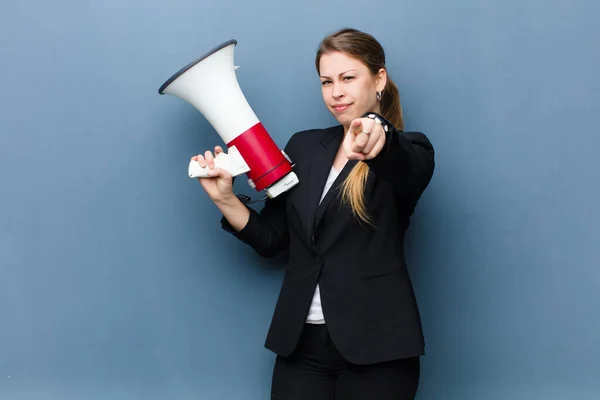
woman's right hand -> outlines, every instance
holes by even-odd
[[[227,171],[221,168],[216,168],[214,164],[214,157],[224,151],[220,146],[216,146],[214,150],[214,155],[208,150],[202,155],[200,154],[192,157],[191,159],[198,162],[201,167],[209,167],[208,177],[198,178],[198,180],[213,202],[225,202],[235,197],[233,190],[233,180],[231,174]]]

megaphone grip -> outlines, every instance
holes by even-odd
[[[257,191],[265,189],[280,179],[292,170],[291,164],[272,139],[260,121],[249,129],[236,137],[227,144],[228,147],[235,146],[239,151],[250,169],[247,175],[254,182]]]

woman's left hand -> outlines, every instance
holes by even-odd
[[[370,160],[377,156],[385,145],[386,137],[383,128],[380,124],[369,118],[359,118],[352,121],[343,143],[344,150],[349,160]]]

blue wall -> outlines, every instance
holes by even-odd
[[[373,33],[387,49],[389,71],[401,89],[408,130],[426,131],[437,149],[437,171],[418,208],[408,240],[410,267],[421,308],[427,342],[419,400],[600,399],[600,258],[594,247],[600,240],[599,137],[600,53],[599,3],[595,0],[409,1],[252,2],[239,0],[35,1],[3,0],[0,6],[0,134],[0,398],[9,400],[132,399],[268,399],[273,355],[262,346],[281,281],[281,259],[267,262],[218,228],[219,215],[196,181],[186,178],[189,156],[222,143],[201,114],[180,99],[157,95],[158,86],[176,70],[217,44],[235,37],[239,82],[250,104],[280,147],[297,130],[336,123],[323,107],[313,61],[319,39],[338,28],[349,25]],[[253,194],[241,179],[236,191]]]

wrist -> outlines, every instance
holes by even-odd
[[[225,207],[233,205],[236,201],[240,201],[239,200],[232,192],[230,193],[224,194],[214,199],[213,200],[216,205],[220,207]]]
[[[366,118],[368,118],[373,120],[379,125],[383,128],[384,133],[387,134],[391,132],[394,128],[392,124],[381,115],[377,113],[373,112],[367,112],[361,117]]]

